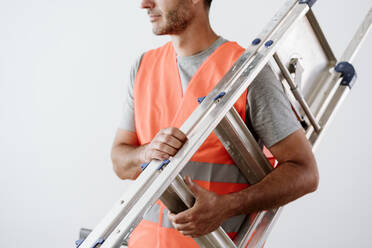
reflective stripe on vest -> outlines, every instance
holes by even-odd
[[[150,142],[160,129],[171,127],[179,128],[198,106],[197,99],[209,94],[215,86],[244,51],[236,42],[226,42],[217,48],[203,63],[190,81],[183,94],[176,59],[176,54],[170,42],[159,48],[148,52],[143,57],[136,78],[134,86],[134,99],[135,123],[138,140],[141,145]],[[188,175],[197,183],[208,190],[221,194],[225,194],[239,191],[249,186],[237,168],[216,135],[212,133],[194,155],[181,174]],[[141,247],[143,241],[138,237],[146,237],[146,247],[173,247],[172,244],[179,244],[174,247],[199,247],[175,230],[167,217],[167,211],[159,200],[145,215],[143,220],[131,235],[129,247]],[[235,236],[245,216],[236,216],[223,223],[223,228],[229,233],[231,238]],[[234,105],[243,120],[245,119],[247,90],[246,90]],[[187,243],[190,246],[181,246]]]

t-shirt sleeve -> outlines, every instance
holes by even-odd
[[[301,127],[301,126],[291,108],[289,101],[286,97],[281,84],[272,70],[269,65],[266,65],[248,88],[247,103],[247,116],[246,121],[252,129],[253,133],[266,147],[270,147],[277,143]]]
[[[131,67],[130,72],[129,79],[126,84],[124,88],[122,111],[121,112],[121,116],[118,129],[119,128],[128,131],[132,132],[136,132],[135,128],[134,109],[134,84],[137,72],[139,68],[142,58],[144,54],[142,54],[142,55],[138,57]]]

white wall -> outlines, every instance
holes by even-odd
[[[67,0],[63,1],[39,0],[0,0],[0,162],[2,170],[0,174],[0,234],[1,246],[9,248],[22,247],[72,247],[80,227],[93,227],[110,208],[126,188],[125,184],[115,177],[112,171],[109,153],[121,110],[122,90],[127,79],[130,65],[141,52],[159,45],[166,41],[167,37],[153,37],[146,13],[139,9],[140,1],[125,1]],[[369,36],[354,62],[359,76],[357,83],[342,106],[316,154],[320,170],[321,182],[318,191],[287,206],[268,241],[267,247],[367,247],[371,242],[369,223],[372,219],[369,175],[372,171],[370,156],[372,144],[370,131],[371,109],[370,59],[372,54],[372,35]],[[242,45],[248,44],[270,19],[285,1],[222,1],[214,0],[211,14],[213,27],[228,39],[239,41]],[[354,32],[372,4],[370,0],[340,1],[319,1],[313,8],[336,55],[340,56]]]

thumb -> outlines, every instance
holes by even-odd
[[[189,189],[190,189],[195,196],[196,198],[202,191],[204,189],[197,184],[193,182],[189,176],[185,176],[185,179],[184,180]]]

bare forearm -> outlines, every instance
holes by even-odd
[[[296,164],[289,162],[282,164],[257,184],[253,185],[242,191],[224,196],[224,201],[230,206],[227,214],[229,217],[241,214],[247,214],[267,209],[277,208],[290,202],[306,194],[316,190],[318,183],[318,175],[317,170],[312,167],[307,167],[303,168]]]
[[[134,179],[140,174],[141,170],[141,164],[145,162],[144,159],[143,152],[144,146],[133,146],[125,144],[120,144],[122,145],[115,146],[112,150],[111,154],[114,170],[118,177],[122,179]]]

